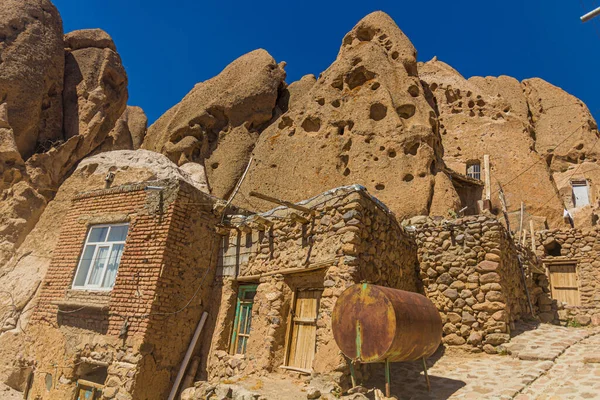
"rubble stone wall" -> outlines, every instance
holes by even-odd
[[[581,306],[577,306],[564,304],[552,298],[552,294],[548,289],[542,299],[547,322],[554,320],[563,324],[588,325],[600,325],[600,233],[597,228],[587,228],[585,229],[552,229],[538,232],[536,236],[537,254],[542,258],[546,267],[551,263],[571,261],[576,264],[576,273]],[[549,287],[548,276],[544,276],[545,283]]]
[[[282,371],[279,367],[286,364],[285,354],[289,339],[289,317],[293,304],[293,294],[302,288],[321,289],[322,293],[319,304],[316,334],[316,349],[312,372],[328,374],[338,381],[346,379],[349,373],[347,363],[336,344],[331,329],[331,315],[337,299],[347,287],[364,280],[380,285],[417,292],[417,269],[416,247],[414,242],[398,224],[386,208],[362,189],[347,187],[318,196],[303,205],[316,211],[306,224],[292,221],[290,215],[294,210],[280,208],[261,215],[274,223],[264,234],[253,236],[262,238],[255,246],[247,262],[239,266],[239,277],[224,277],[221,286],[221,305],[209,356],[209,378],[213,379],[256,372],[261,373]],[[252,327],[245,355],[230,355],[229,350],[237,287],[250,281],[258,284],[252,312]],[[245,226],[253,226],[251,218]]]
[[[526,293],[517,256],[519,251],[511,240],[507,238],[506,231],[502,224],[494,218],[482,215],[466,217],[450,221],[436,221],[424,218],[414,222],[420,268],[420,274],[426,294],[436,305],[442,316],[444,341],[448,345],[469,345],[490,352],[496,352],[496,346],[509,341],[512,322],[529,314]]]

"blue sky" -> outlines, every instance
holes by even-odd
[[[600,0],[536,0],[472,1],[463,0],[395,1],[243,1],[173,0],[169,2],[154,0],[53,0],[62,15],[65,32],[86,28],[103,28],[113,37],[129,76],[129,104],[141,106],[152,122],[180,100],[197,83],[215,76],[229,63],[241,55],[257,48],[264,48],[278,61],[287,61],[287,82],[291,82],[308,73],[319,74],[335,60],[343,36],[365,15],[378,9],[387,12],[412,41],[418,51],[418,60],[425,61],[435,56],[451,65],[466,77],[477,75],[510,75],[520,79],[540,77],[562,88],[583,100],[596,117],[600,117],[600,20],[583,24],[578,19],[583,13],[600,5]]]

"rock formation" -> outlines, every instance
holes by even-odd
[[[501,209],[497,193],[499,183],[504,185],[509,211],[520,210],[520,201],[526,202],[528,214],[546,216],[551,225],[562,223],[563,207],[549,174],[544,157],[536,149],[536,131],[529,117],[528,102],[521,85],[516,79],[507,76],[465,79],[456,70],[444,63],[435,59],[420,65],[419,70],[420,76],[428,85],[435,99],[439,113],[440,130],[445,153],[444,160],[449,167],[464,175],[468,162],[481,160],[484,154],[490,155],[492,182],[492,201],[496,210]]]
[[[256,50],[235,60],[216,77],[196,85],[181,102],[172,108],[150,127],[142,148],[166,154],[171,160],[179,165],[190,163],[200,164],[195,169],[205,168],[212,194],[225,198],[232,190],[245,168],[256,140],[266,125],[273,117],[279,92],[285,78],[285,72],[265,50]]]
[[[418,76],[415,48],[390,17],[380,11],[366,16],[345,36],[336,61],[311,85],[310,78],[302,79],[309,82],[299,92],[305,94],[291,97],[289,110],[263,132],[258,141],[254,153],[255,159],[236,199],[239,205],[250,208],[268,209],[273,205],[249,198],[249,192],[253,190],[294,201],[298,201],[334,187],[356,183],[363,185],[391,208],[399,217],[429,213],[436,182],[445,187],[451,187],[448,177],[442,172],[442,149],[438,131],[437,117]]]
[[[62,137],[62,94],[65,58],[64,60],[62,21],[54,5],[48,0],[3,0],[0,6],[0,103],[7,103],[8,121],[12,128],[16,144],[24,160],[32,155],[40,145],[44,146]]]

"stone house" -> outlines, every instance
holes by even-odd
[[[544,304],[543,316],[546,321],[554,320],[563,324],[590,325],[600,325],[600,233],[597,227],[579,229],[556,229],[541,231],[536,234],[537,253],[542,259],[546,274],[542,279],[549,288],[543,300]]]
[[[331,326],[331,316],[336,300],[348,286],[364,281],[409,291],[418,291],[416,247],[414,241],[398,223],[388,209],[359,185],[335,189],[298,204],[311,211],[303,214],[291,207],[279,207],[265,213],[244,217],[233,217],[224,237],[216,280],[215,297],[219,296],[220,306],[209,355],[208,372],[210,379],[226,377],[254,372],[282,372],[327,374],[339,381],[348,373],[347,363],[334,341]]]
[[[213,264],[217,256],[219,239],[214,230],[217,219],[212,211],[216,200],[185,182],[173,179],[120,186],[78,194],[62,221],[56,221],[61,234],[41,290],[28,332],[31,343],[30,348],[35,364],[29,382],[28,399],[148,399],[167,398],[172,382],[202,313],[209,303],[210,284],[214,278]]]

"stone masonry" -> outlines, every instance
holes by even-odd
[[[475,349],[481,349],[494,354],[497,346],[510,340],[511,327],[514,321],[529,315],[527,298],[518,259],[520,251],[526,268],[528,286],[532,286],[533,282],[529,270],[532,265],[538,265],[533,257],[529,257],[508,238],[506,230],[500,222],[491,216],[481,215],[443,221],[422,217],[416,217],[406,222],[413,227],[417,244],[420,267],[420,275],[426,295],[435,303],[442,316],[443,323],[444,343],[448,345],[470,345]]]
[[[386,207],[370,195],[360,186],[349,186],[333,190],[301,203],[315,212],[303,222],[294,215],[299,212],[283,206],[257,216],[232,219],[228,232],[229,236],[250,235],[253,239],[248,256],[240,257],[237,274],[220,277],[220,290],[215,290],[215,297],[220,291],[220,310],[212,341],[209,360],[209,379],[214,379],[255,372],[262,373],[282,371],[279,367],[287,365],[285,355],[288,342],[289,317],[293,304],[293,294],[304,287],[322,290],[316,329],[316,350],[311,372],[317,374],[326,374],[339,382],[348,378],[349,371],[347,363],[334,341],[331,329],[331,314],[337,299],[348,286],[363,281],[410,291],[417,291],[417,261],[415,244]],[[258,284],[252,312],[252,327],[245,355],[231,355],[229,349],[237,286],[250,282]],[[251,243],[242,238],[241,243]]]

